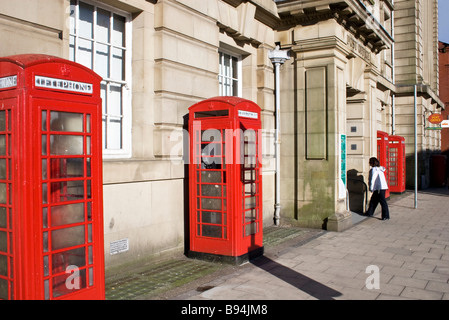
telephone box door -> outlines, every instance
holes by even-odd
[[[396,193],[401,193],[405,192],[405,141],[404,137],[391,135],[389,137],[389,184],[391,192]]]
[[[194,241],[192,241],[191,250],[205,252],[214,254],[231,255],[233,250],[232,242],[228,241],[232,232],[232,225],[229,223],[228,206],[232,205],[231,193],[228,193],[228,184],[231,178],[226,166],[232,163],[232,159],[228,160],[225,156],[232,155],[232,141],[233,137],[229,122],[227,126],[225,124],[213,122],[206,123],[194,122],[192,134],[193,140],[191,152],[193,153],[193,169],[191,177],[196,188],[193,192],[195,200],[191,204],[194,208],[195,215],[191,217],[191,230],[190,235]]]
[[[241,135],[240,140],[241,144],[240,153],[240,168],[241,172],[238,178],[239,192],[241,192],[241,203],[236,204],[241,206],[242,214],[242,240],[239,251],[243,252],[246,250],[257,250],[260,245],[263,241],[261,229],[262,229],[262,197],[261,192],[262,188],[261,171],[260,165],[261,161],[260,157],[262,153],[261,146],[261,131],[252,123],[248,121],[240,120]]]
[[[101,239],[102,229],[98,227],[99,197],[98,189],[102,187],[97,179],[93,178],[98,174],[98,155],[101,150],[99,143],[93,141],[92,134],[97,134],[97,128],[93,128],[93,123],[102,123],[95,111],[96,106],[92,105],[72,102],[69,106],[46,99],[33,99],[33,108],[39,111],[41,127],[38,139],[41,147],[41,153],[39,157],[40,171],[42,226],[42,239],[43,243],[40,259],[42,261],[43,275],[44,299],[53,299],[71,294],[76,295],[86,289],[93,288],[95,283],[102,280],[102,263],[96,264],[103,254]]]

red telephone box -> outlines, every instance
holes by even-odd
[[[0,58],[0,299],[104,299],[104,256],[102,202],[102,165],[100,77],[90,70],[73,62],[46,55],[19,55]]]
[[[260,108],[251,101],[235,97],[216,97],[199,102],[189,108],[190,158],[189,170],[190,180],[190,246],[188,256],[192,257],[220,259],[227,262],[239,263],[263,254],[262,184],[261,173],[261,131]]]
[[[406,171],[405,156],[405,138],[400,136],[394,135],[390,135],[388,139],[389,139],[389,169],[388,167],[389,175],[389,184],[390,192],[395,193],[401,193],[405,192],[406,186],[405,182],[406,180],[405,169]]]
[[[388,161],[389,157],[388,156],[389,150],[388,137],[389,137],[387,133],[382,131],[377,131],[377,157],[379,161],[381,166],[382,166],[386,169],[385,172],[385,176],[387,183],[389,180],[389,165]],[[387,191],[386,189],[385,197],[388,198],[390,197],[390,189],[388,189]]]

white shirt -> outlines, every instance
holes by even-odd
[[[384,174],[385,170],[385,168],[381,166],[377,167],[373,167],[370,171],[369,176],[369,185],[370,191],[380,190],[384,190],[388,189],[388,185]]]

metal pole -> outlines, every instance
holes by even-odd
[[[281,209],[280,202],[280,97],[279,82],[280,84],[279,76],[280,62],[274,63],[275,67],[275,91],[276,89],[275,98],[275,107],[276,111],[275,120],[276,124],[275,125],[275,143],[276,149],[275,153],[276,169],[275,186],[276,184],[275,191],[275,212],[274,217],[275,225],[279,227],[280,221],[280,207]]]
[[[274,224],[278,227],[280,224],[280,160],[280,95],[280,88],[279,71],[280,67],[284,62],[290,58],[288,52],[284,50],[280,50],[280,45],[277,43],[275,49],[270,51],[268,55],[275,68],[275,121],[276,125],[275,132],[275,148],[276,146],[275,163],[276,161],[275,168],[276,171],[275,176],[275,201]]]
[[[415,177],[414,186],[414,207],[416,210],[417,206],[417,200],[418,180],[418,165],[417,144],[417,88],[415,83],[414,88],[414,161],[414,173]]]

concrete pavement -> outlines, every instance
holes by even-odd
[[[440,188],[420,191],[417,198],[417,208],[414,210],[414,192],[408,192],[389,201],[391,219],[387,221],[380,221],[379,214],[374,217],[365,219],[344,232],[326,232],[306,243],[293,243],[268,249],[263,257],[245,265],[235,268],[231,272],[202,283],[200,287],[191,288],[169,298],[177,300],[318,300],[325,299],[348,300],[381,300],[402,299],[449,300],[449,190]]]

